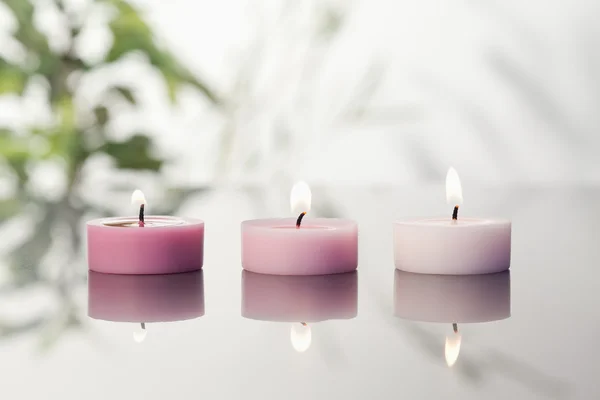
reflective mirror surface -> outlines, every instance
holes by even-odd
[[[359,221],[359,268],[357,273],[334,277],[271,277],[241,272],[239,222],[247,218],[281,216],[268,207],[255,207],[261,200],[252,191],[220,192],[183,210],[185,214],[206,220],[205,266],[203,272],[167,277],[133,277],[90,275],[88,280],[68,279],[71,269],[61,265],[28,287],[7,287],[0,291],[0,345],[1,397],[9,399],[220,399],[548,399],[600,399],[597,375],[600,331],[600,207],[600,190],[583,187],[545,188],[476,188],[467,185],[461,215],[477,217],[504,217],[512,219],[512,265],[509,273],[475,277],[418,276],[394,270],[391,221],[401,217],[450,215],[439,187],[355,190],[351,189],[314,189],[314,216],[320,216],[316,199],[327,197],[336,208],[335,214]],[[85,273],[85,261],[72,268]]]

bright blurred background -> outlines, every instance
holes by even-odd
[[[288,189],[295,180],[304,179],[315,187],[358,186],[373,191],[392,186],[422,184],[442,185],[448,166],[455,166],[465,183],[487,187],[507,185],[598,185],[600,181],[597,153],[600,148],[600,28],[597,22],[600,6],[597,1],[544,2],[540,1],[398,1],[388,0],[322,1],[253,1],[135,0],[0,0],[0,237],[0,294],[46,285],[61,299],[59,328],[75,323],[69,297],[74,283],[85,281],[85,220],[101,216],[131,214],[128,197],[136,187],[145,191],[151,214],[194,213],[232,218],[231,226],[255,215],[286,215]],[[47,314],[16,323],[0,323],[0,335],[7,336],[31,329],[47,322]],[[318,215],[337,215],[326,192],[316,206]],[[252,193],[248,202],[262,206],[244,208],[234,193]]]

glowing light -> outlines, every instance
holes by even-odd
[[[461,337],[460,333],[456,333],[452,336],[447,336],[445,344],[445,357],[448,367],[452,367],[456,362],[458,358],[460,352],[461,342]]]
[[[138,189],[136,189],[132,194],[131,199],[131,203],[136,206],[139,207],[142,205],[147,205],[146,200],[144,195],[142,191]]]
[[[311,328],[306,324],[301,323],[292,325],[290,335],[291,343],[293,347],[297,352],[301,353],[306,351],[310,347],[312,339]]]
[[[455,206],[463,204],[462,186],[457,171],[451,167],[448,171],[446,179],[446,191],[447,203]]]
[[[147,330],[144,328],[140,328],[142,329],[133,332],[133,340],[137,343],[142,343],[145,339],[147,334]]]
[[[290,195],[290,203],[292,212],[295,216],[301,213],[310,211],[311,205],[311,200],[312,196],[310,188],[307,183],[302,181],[298,182],[292,187]]]

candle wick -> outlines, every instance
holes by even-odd
[[[454,208],[452,216],[452,220],[457,220],[458,216],[458,213],[459,207],[457,204]]]
[[[302,212],[299,216],[296,222],[296,228],[299,229],[303,218],[306,214],[306,212]]]
[[[454,333],[458,333],[458,328],[457,323],[454,323],[452,324]]]
[[[307,323],[303,322],[301,322],[302,327],[303,326],[307,326]]]
[[[139,226],[142,227],[145,225],[144,220],[144,205],[143,203],[140,207],[139,214]]]
[[[145,323],[143,322],[141,323],[141,327],[144,331],[146,328],[145,327]]]

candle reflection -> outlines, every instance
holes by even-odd
[[[302,322],[302,323],[292,325],[290,333],[290,338],[293,348],[298,352],[305,352],[309,348],[312,341],[312,331],[310,326],[306,323]]]
[[[445,357],[447,365],[451,367],[456,363],[460,350],[462,338],[460,333],[456,331],[453,335],[446,337],[445,350]]]
[[[394,313],[397,317],[408,320],[452,324],[453,333],[446,337],[445,348],[445,355],[447,366],[452,367],[456,362],[460,352],[462,337],[458,324],[490,322],[510,318],[510,271],[493,274],[464,276],[436,275],[429,275],[417,274],[396,270],[394,282]]]
[[[128,322],[140,324],[138,328],[133,332],[133,340],[138,343],[143,342],[148,334],[147,323],[182,321],[202,317],[205,311],[203,277],[202,270],[187,273],[164,275],[122,275],[106,274],[90,271],[88,282],[88,316],[94,319],[116,322]]]
[[[356,272],[340,274],[315,276],[287,276],[259,274],[247,271],[242,271],[242,317],[255,320],[292,323],[290,334],[291,345],[297,352],[304,352],[310,347],[312,340],[312,330],[314,322],[339,319],[351,319],[357,316],[357,307],[358,289]]]
[[[140,326],[140,330],[136,331],[133,332],[133,338],[136,343],[141,343],[145,340],[147,333],[145,325],[145,323],[141,323]]]
[[[461,276],[418,274],[395,270],[394,311],[396,316],[405,319],[428,322],[453,323],[477,323],[501,320],[510,317],[510,271],[493,274]]]

